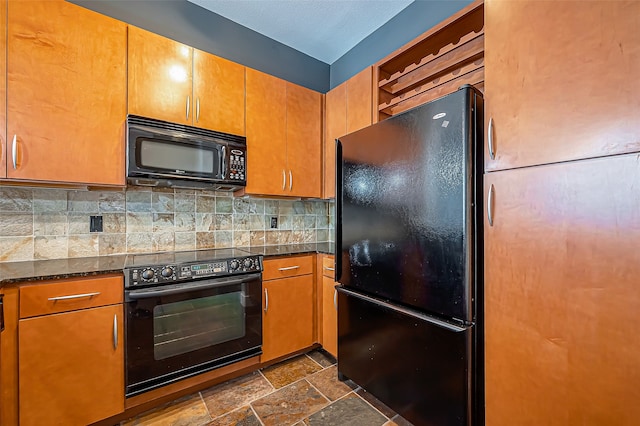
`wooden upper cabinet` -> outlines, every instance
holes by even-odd
[[[8,5],[7,55],[7,131],[12,151],[14,138],[16,149],[16,163],[14,168],[12,153],[7,156],[7,177],[16,180],[61,182],[107,185],[124,185],[124,125],[126,114],[126,24],[62,0],[40,1],[10,1]]]
[[[368,67],[346,81],[346,133],[350,133],[368,126],[372,124],[373,111],[372,84],[372,67]]]
[[[325,115],[326,119],[325,126],[325,136],[323,153],[324,157],[323,165],[323,198],[335,198],[335,139],[368,126],[373,123],[373,86],[372,67],[368,67],[363,70],[327,93],[326,98]]]
[[[3,101],[6,100],[6,54],[0,56],[0,101],[0,124],[0,178],[6,178],[6,166],[7,143],[6,136],[6,102]],[[7,4],[6,0],[0,0],[0,45],[6,50],[6,34],[7,18],[6,14],[7,10]]]
[[[286,82],[280,79],[258,71],[246,69],[246,123],[247,145],[247,185],[245,191],[248,193],[270,195],[284,195],[287,181],[286,160]]]
[[[322,94],[313,91],[261,72],[247,68],[246,73],[247,184],[245,193],[264,195],[312,197],[321,197]]]
[[[289,191],[287,195],[321,198],[322,152],[322,95],[315,91],[287,82],[286,110],[287,148],[287,167],[290,172],[288,186]]]
[[[325,130],[323,172],[323,198],[335,198],[335,185],[336,139],[346,134],[347,123],[346,106],[346,89],[347,83],[344,82],[330,91],[326,94],[325,110]]]
[[[237,135],[245,135],[245,67],[238,64],[199,50],[193,49],[193,95],[195,103],[193,117],[193,125]]]
[[[497,426],[517,424],[526,425],[635,425],[640,417],[640,370],[638,366],[640,335],[636,329],[640,296],[638,281],[640,274],[640,251],[636,248],[640,237],[640,171],[637,154],[616,156],[487,173],[484,178],[485,198],[491,189],[492,227],[485,218],[485,295],[486,425]]]
[[[128,68],[128,113],[178,123],[191,125],[193,112],[192,80],[193,66],[193,48],[153,33],[131,26],[129,30]]]
[[[631,152],[640,150],[640,81],[634,77],[640,75],[640,1],[557,2],[487,0],[485,4],[485,82],[486,128],[489,133],[486,144],[485,167],[488,171]],[[495,160],[490,159],[489,140],[495,153]]]
[[[245,67],[145,30],[129,26],[128,75],[128,112],[132,114],[239,135],[245,135]]]

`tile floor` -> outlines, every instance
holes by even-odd
[[[411,424],[353,383],[338,381],[335,359],[322,350],[316,350],[182,398],[121,423],[122,426],[138,425],[159,426],[198,426],[202,425],[215,426],[375,426],[411,426]]]

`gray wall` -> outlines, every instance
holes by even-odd
[[[323,93],[329,90],[329,65],[218,15],[185,0],[71,0],[71,2],[114,18],[230,60]]]
[[[330,66],[329,65],[185,0],[67,0],[82,6],[219,56],[323,93],[346,80],[367,66],[371,65],[469,4],[472,0],[417,0],[353,48]]]
[[[410,41],[471,3],[471,0],[416,0],[384,25],[363,40],[331,65],[330,72],[330,89],[345,81],[366,67],[373,64]]]

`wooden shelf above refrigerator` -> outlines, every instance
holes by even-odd
[[[484,85],[484,2],[480,0],[472,3],[460,11],[386,57],[374,65],[374,86],[378,86],[374,93],[374,105],[378,112],[374,116],[374,121],[379,121],[454,91],[464,84],[470,84],[483,91]]]

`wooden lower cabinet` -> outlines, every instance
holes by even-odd
[[[335,357],[337,357],[337,308],[336,291],[335,287],[336,283],[332,277],[324,276],[322,278],[322,336],[321,343],[323,348],[328,352]]]
[[[123,306],[120,304],[25,319],[19,322],[19,382],[20,422],[21,426],[49,424],[80,425],[86,425],[122,412],[124,407]]]
[[[637,153],[619,156],[495,172],[485,174],[484,188],[490,209],[493,226],[485,219],[486,403],[486,424],[490,426],[523,425],[636,425],[640,416],[640,371],[639,367],[640,335],[636,329],[640,299],[639,283],[640,271],[640,168]]]
[[[263,341],[261,362],[267,362],[287,355],[311,346],[315,340],[314,330],[316,311],[314,305],[315,301],[313,263],[315,255],[303,255],[268,259],[264,260],[263,285]]]
[[[295,277],[263,282],[263,353],[260,361],[266,362],[295,352],[313,345],[313,274]]]

